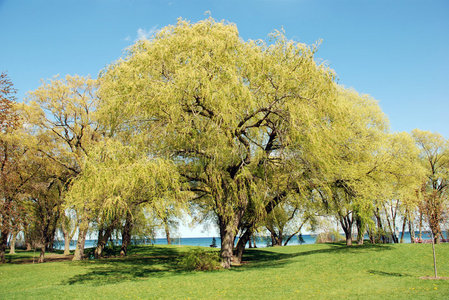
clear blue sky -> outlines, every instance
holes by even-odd
[[[7,71],[19,92],[19,98],[40,85],[40,79],[46,79],[58,74],[75,74],[97,76],[99,70],[120,57],[122,51],[141,35],[173,23],[180,17],[194,21],[205,18],[204,12],[209,10],[215,19],[225,19],[236,24],[243,39],[266,38],[269,32],[283,27],[289,38],[309,44],[323,38],[318,56],[327,62],[337,73],[341,84],[371,95],[379,101],[382,108],[389,118],[393,131],[410,131],[415,128],[439,132],[449,138],[449,1],[376,0],[313,0],[191,1],[169,0],[146,1],[132,0],[0,0],[0,71]]]

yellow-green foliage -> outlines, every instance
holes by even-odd
[[[169,205],[169,201],[180,201],[179,190],[179,176],[172,162],[161,158],[153,158],[136,152],[133,147],[124,145],[118,141],[108,139],[98,143],[89,150],[89,155],[83,163],[82,172],[74,181],[67,195],[68,206],[82,207],[86,205],[85,199],[89,199],[87,209],[98,214],[120,214],[140,204],[159,205]]]
[[[143,136],[148,145],[146,151],[157,156],[169,157],[176,162],[183,179],[190,182],[192,190],[196,191],[201,200],[223,220],[228,218],[229,230],[235,232],[239,217],[249,205],[255,214],[263,214],[265,204],[281,189],[288,189],[290,185],[302,188],[303,174],[305,169],[304,160],[314,165],[328,149],[320,150],[321,143],[320,132],[328,125],[329,115],[335,107],[336,98],[333,72],[323,65],[317,64],[313,57],[317,48],[287,40],[281,32],[272,33],[270,43],[262,41],[242,41],[235,25],[216,21],[210,18],[193,24],[180,19],[176,25],[163,28],[149,40],[139,41],[129,49],[126,56],[104,70],[100,79],[100,97],[102,101],[98,115],[116,132],[127,132],[129,136]]]

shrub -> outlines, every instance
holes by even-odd
[[[179,260],[179,264],[183,269],[188,270],[209,271],[219,269],[221,266],[219,256],[219,252],[215,251],[209,251],[202,249],[193,249],[188,252]]]
[[[320,243],[328,243],[339,242],[345,240],[345,238],[341,235],[340,235],[338,231],[334,230],[332,231],[324,232],[317,235],[315,243],[319,244]]]

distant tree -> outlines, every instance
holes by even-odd
[[[215,248],[217,247],[217,245],[215,237],[213,237],[212,240],[212,245],[211,243],[210,247]]]
[[[21,217],[24,215],[22,201],[25,190],[35,170],[27,161],[29,157],[28,153],[28,147],[32,139],[23,129],[22,123],[17,112],[17,106],[15,102],[15,95],[16,91],[6,73],[1,73],[0,76],[0,263],[6,262],[4,257],[9,235],[17,233],[18,227],[21,223]]]
[[[421,208],[429,223],[435,243],[438,243],[442,235],[441,228],[441,223],[443,220],[444,210],[448,202],[449,194],[449,141],[439,134],[415,129],[412,134],[420,151],[420,158],[425,169],[426,179],[421,188],[422,198],[422,203]]]
[[[29,93],[28,101],[29,107],[28,121],[36,127],[36,132],[40,135],[39,151],[64,169],[60,179],[63,183],[65,191],[69,188],[70,182],[82,172],[84,163],[89,146],[100,139],[100,129],[95,117],[95,113],[98,99],[96,95],[97,81],[89,78],[68,75],[64,79],[56,78],[44,83],[37,89]],[[89,227],[90,217],[88,204],[77,203],[76,211],[79,222],[78,229],[78,237],[74,260],[78,260],[83,258],[85,238]]]

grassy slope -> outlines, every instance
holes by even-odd
[[[80,262],[56,262],[41,264],[8,264],[0,266],[0,299],[27,298],[111,298],[119,299],[136,298],[252,298],[358,298],[447,299],[449,294],[449,281],[420,280],[419,276],[431,276],[433,271],[431,245],[414,244],[349,247],[329,244],[330,245],[307,245],[251,250],[247,252],[245,259],[250,263],[231,269],[211,272],[186,272],[178,269],[176,259],[180,253],[189,249],[190,247],[162,246],[132,248],[131,257]],[[449,276],[449,244],[437,245],[437,251],[440,276]],[[19,253],[18,256],[29,256],[33,253]]]

